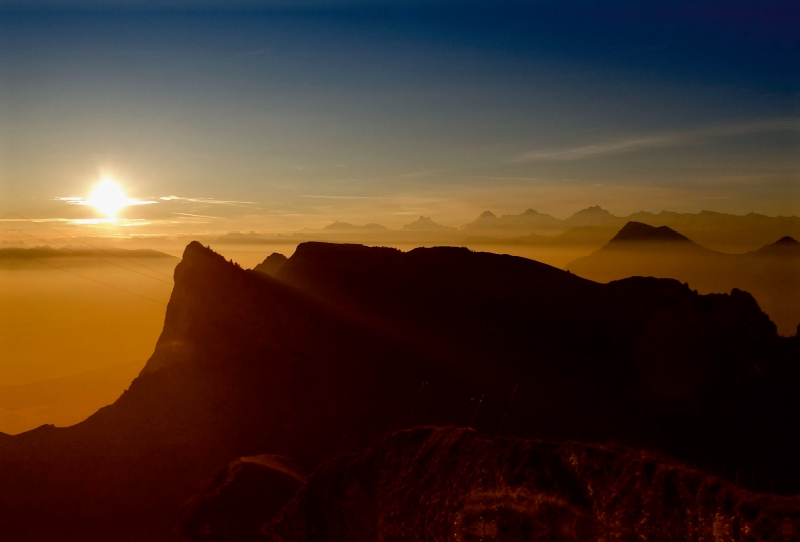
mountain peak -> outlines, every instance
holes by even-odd
[[[420,216],[417,220],[409,224],[404,225],[401,229],[408,231],[431,231],[454,230],[455,228],[448,227],[435,222],[429,217]]]
[[[496,216],[493,212],[489,211],[485,211],[478,217],[481,219],[492,219],[497,218]]]
[[[684,242],[691,242],[688,238],[675,231],[667,226],[655,227],[638,222],[630,221],[611,239],[610,243],[623,242],[662,242],[666,241],[671,242],[675,241]]]
[[[288,260],[288,258],[282,254],[276,252],[268,256],[264,261],[252,269],[255,271],[260,272],[275,277],[283,266]]]
[[[361,226],[354,225],[346,222],[336,221],[324,228],[325,230],[352,231],[360,230],[361,231],[380,231],[389,230],[386,227],[375,223],[371,223]]]
[[[772,245],[785,246],[796,246],[800,245],[800,242],[789,236],[784,236]]]
[[[577,215],[586,215],[590,214],[595,215],[601,215],[606,216],[610,215],[610,212],[606,210],[601,208],[599,205],[595,205],[582,210],[574,214]]]
[[[764,246],[754,253],[764,255],[789,256],[795,256],[800,255],[800,242],[789,236],[784,236],[774,243]]]

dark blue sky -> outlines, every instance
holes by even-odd
[[[423,213],[458,222],[485,208],[516,213],[528,207],[563,215],[596,202],[619,212],[663,209],[800,214],[798,179],[798,72],[798,4],[789,2],[533,2],[518,3],[434,2],[421,7],[399,2],[309,2],[303,7],[284,8],[280,2],[240,2],[236,8],[215,9],[222,2],[92,2],[80,0],[28,0],[24,10],[14,0],[0,0],[0,98],[2,105],[3,201],[29,213],[49,216],[67,212],[52,198],[84,194],[101,173],[115,176],[136,197],[178,196],[256,202],[252,207],[209,211],[268,228],[314,225],[335,218],[377,219],[392,224]],[[167,207],[154,205],[140,211],[161,217]]]

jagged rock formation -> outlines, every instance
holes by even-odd
[[[260,272],[274,277],[288,260],[283,254],[277,253],[273,253],[266,258],[263,262],[254,267],[254,271]]]
[[[614,447],[576,443],[554,444],[529,440],[480,438],[474,431],[459,429],[414,429],[383,439],[361,455],[340,458],[325,464],[310,479],[307,487],[274,519],[263,526],[264,539],[274,542],[401,540],[405,541],[518,542],[533,540],[596,542],[604,541],[701,542],[771,542],[800,540],[800,498],[756,494],[651,454]]]
[[[144,370],[119,400],[72,428],[43,427],[17,436],[0,436],[0,537],[4,542],[48,540],[167,540],[183,505],[234,459],[262,454],[290,456],[307,472],[331,457],[356,451],[394,430],[419,424],[468,425],[493,436],[503,423],[503,434],[558,440],[609,441],[653,448],[733,477],[736,468],[757,471],[757,482],[786,492],[800,489],[799,446],[793,437],[798,418],[798,341],[776,337],[775,328],[748,293],[700,296],[674,280],[630,279],[603,286],[531,260],[445,247],[410,251],[319,243],[302,244],[274,278],[233,264],[198,243],[191,243],[175,271],[175,285],[160,339]]]

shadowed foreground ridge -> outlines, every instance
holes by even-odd
[[[710,540],[721,542],[771,542],[800,540],[800,498],[759,495],[707,475],[664,460],[655,455],[613,447],[569,442],[559,445],[536,441],[501,438],[489,441],[466,429],[416,429],[397,433],[381,441],[362,454],[330,461],[313,474],[308,483],[276,518],[262,527],[266,539],[275,542],[313,542],[393,540],[414,541],[519,542],[535,540],[589,542],[602,541],[700,542]]]

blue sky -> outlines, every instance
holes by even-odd
[[[81,217],[91,212],[55,198],[85,195],[103,174],[115,177],[131,196],[164,202],[130,209],[132,217],[175,222],[180,213],[219,217],[215,229],[242,224],[259,231],[321,225],[336,218],[400,225],[421,214],[460,224],[487,208],[500,212],[520,212],[529,207],[562,216],[597,202],[615,212],[708,209],[735,213],[800,214],[798,78],[798,8],[790,2],[436,2],[420,4],[395,2],[238,2],[91,2],[83,0],[0,0],[0,69],[2,210],[40,217]],[[212,204],[211,200],[249,202],[241,205]]]

